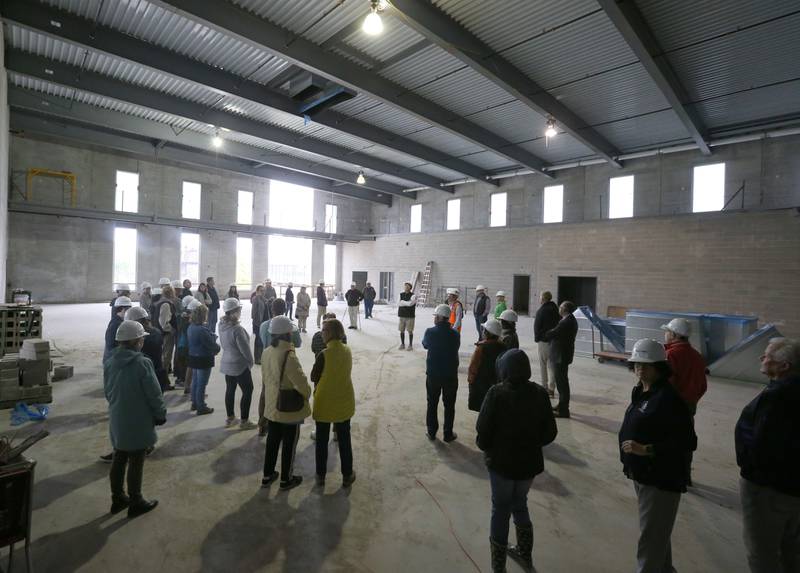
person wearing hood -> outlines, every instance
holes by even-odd
[[[476,297],[473,306],[473,314],[475,319],[476,327],[478,334],[478,341],[483,340],[483,324],[487,321],[490,310],[490,300],[486,293],[486,288],[482,285],[477,285],[475,289],[476,291]]]
[[[152,303],[152,285],[148,282],[143,282],[141,286],[141,290],[139,300],[139,306],[144,309],[149,313]]]
[[[263,347],[261,339],[259,335],[260,327],[264,320],[265,312],[265,300],[263,296],[264,289],[263,285],[258,285],[253,296],[251,294],[251,311],[252,331],[254,335],[254,348],[253,353],[255,364],[260,364],[263,351]]]
[[[253,391],[253,383],[251,371],[254,362],[250,344],[249,335],[246,330],[240,323],[242,305],[236,298],[228,298],[223,303],[222,307],[225,314],[219,324],[220,344],[222,348],[222,357],[220,363],[220,372],[225,375],[226,386],[225,401],[227,416],[226,427],[231,427],[236,424],[237,420],[235,416],[235,396],[237,385],[241,390],[239,430],[249,430],[258,427],[249,420],[249,414]]]
[[[318,306],[317,319],[317,328],[319,329],[322,318],[327,311],[326,311],[328,303],[327,296],[324,286],[324,280],[320,280],[316,290],[317,308]]]
[[[523,350],[512,349],[505,352],[497,361],[497,375],[499,382],[490,388],[483,401],[476,425],[478,447],[484,452],[490,480],[492,505],[490,535],[491,564],[493,573],[504,573],[507,554],[517,561],[525,570],[532,571],[533,528],[527,504],[527,496],[535,477],[544,471],[542,447],[553,442],[557,434],[557,428],[546,390],[530,381],[531,372],[529,358]],[[514,519],[517,546],[508,547],[509,517]]]
[[[637,498],[640,533],[637,551],[637,573],[662,572],[674,571],[672,565],[671,536],[682,493],[687,492],[688,478],[685,461],[695,439],[689,409],[669,382],[672,372],[666,357],[665,348],[653,339],[641,339],[635,343],[629,362],[633,364],[636,380],[619,434],[620,459],[625,476],[632,481]]]
[[[499,356],[508,349],[500,339],[502,328],[500,322],[494,319],[490,319],[483,324],[484,334],[484,339],[477,343],[468,368],[468,409],[479,412],[484,399],[488,391],[497,381],[496,363]]]
[[[221,350],[215,339],[216,337],[207,328],[207,307],[195,300],[190,304],[191,316],[191,323],[188,330],[188,366],[192,368],[192,375],[193,379],[191,387],[192,405],[192,410],[196,410],[198,416],[205,415],[213,413],[214,409],[207,406],[205,400],[206,388],[215,362],[214,358]]]
[[[309,402],[311,388],[291,342],[292,325],[288,318],[277,315],[270,324],[271,344],[264,352],[261,367],[263,391],[265,398],[265,416],[267,420],[267,434],[262,483],[262,487],[267,488],[278,479],[278,474],[275,470],[279,449],[281,453],[280,490],[288,490],[302,484],[302,476],[293,474],[296,449],[299,433],[299,427],[311,413]]]
[[[363,292],[363,298],[365,310],[365,320],[373,317],[372,313],[375,301],[377,294],[373,286],[368,281]]]
[[[133,307],[125,313],[125,320],[130,320],[138,322],[142,325],[146,333],[142,350],[142,353],[150,359],[153,365],[162,393],[168,391],[174,390],[176,388],[169,384],[169,380],[165,369],[162,362],[163,338],[158,330],[152,327],[149,319],[149,315],[145,309],[140,307]]]
[[[119,296],[114,301],[112,310],[115,311],[107,327],[105,335],[105,341],[103,358],[103,362],[109,359],[113,350],[117,345],[116,334],[117,330],[124,320],[124,314],[132,307],[132,302],[130,298],[125,296]]]
[[[434,441],[439,428],[438,411],[438,404],[441,396],[444,408],[443,440],[448,443],[458,439],[454,431],[455,405],[458,387],[458,374],[460,338],[459,332],[450,326],[451,308],[444,303],[436,307],[434,315],[434,326],[426,330],[422,340],[422,346],[427,349],[426,368],[427,409],[426,416],[427,436],[429,440]]]
[[[125,297],[130,298],[130,290],[128,285],[120,284],[114,284],[115,294],[110,301],[111,313],[112,319],[116,313],[115,306],[115,302],[117,298],[121,297]]]
[[[229,286],[229,290],[228,290],[226,298],[234,298],[238,300],[240,299],[240,295],[239,294],[237,285],[233,283],[232,282]]]
[[[289,282],[287,286],[286,290],[284,294],[284,298],[286,305],[286,310],[285,315],[291,319],[292,319],[292,314],[294,309],[294,305],[295,297],[293,290],[293,283]]]
[[[298,327],[302,333],[307,333],[307,320],[310,313],[311,300],[310,296],[307,292],[305,286],[301,286],[300,291],[297,296],[297,301],[296,316],[298,323]]]
[[[215,287],[215,281],[214,277],[207,277],[206,282],[207,292],[211,300],[211,302],[208,307],[209,308],[208,325],[212,334],[216,332],[218,317],[218,313],[220,306],[220,300],[219,295]]]
[[[494,309],[494,318],[499,320],[501,315],[507,309],[506,298],[506,292],[501,290],[496,293],[496,299],[497,303]]]
[[[502,329],[500,339],[507,349],[519,349],[519,341],[516,329],[516,324],[518,320],[518,316],[515,311],[508,309],[502,312],[499,319]]]
[[[115,338],[119,345],[104,366],[104,393],[109,405],[109,425],[111,442],[114,449],[109,477],[112,496],[111,514],[115,514],[127,509],[129,519],[148,512],[157,507],[157,500],[147,501],[142,494],[143,467],[147,450],[152,448],[157,440],[155,426],[166,423],[166,408],[152,362],[141,352],[147,333],[139,322],[123,320],[115,334]],[[127,469],[127,495],[125,491],[125,479]]]

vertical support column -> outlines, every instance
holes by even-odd
[[[7,293],[7,260],[9,229],[8,216],[9,153],[9,110],[7,102],[8,91],[6,71],[4,64],[4,40],[2,27],[0,27],[0,303],[5,302]]]
[[[324,279],[324,250],[325,241],[314,239],[312,242],[311,278],[312,286],[316,287],[319,281]]]

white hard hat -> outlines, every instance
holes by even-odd
[[[167,286],[171,284],[170,279],[166,277],[163,277],[159,279],[159,286]]]
[[[293,326],[291,322],[288,317],[282,316],[277,316],[272,318],[269,325],[269,330],[270,334],[278,335],[287,334],[292,332]]]
[[[265,278],[265,283],[270,283],[273,281],[269,278],[267,278],[266,280]]]
[[[114,304],[114,308],[125,307],[132,307],[132,302],[130,298],[125,296],[120,296],[115,299]]]
[[[115,283],[113,286],[113,290],[118,291],[130,290],[129,289],[129,285],[124,283]]]
[[[502,330],[502,325],[498,320],[494,319],[488,319],[485,324],[484,322],[483,329],[494,335],[500,337]]]
[[[351,282],[351,287],[355,287],[356,285],[356,283],[355,282]]]
[[[152,288],[152,287],[151,283],[145,281],[145,282],[142,283],[141,288],[143,290],[147,289],[148,288]]]
[[[451,310],[449,306],[445,304],[441,304],[436,307],[434,314],[436,316],[442,317],[449,318],[451,314]]]
[[[289,282],[288,285],[288,287],[291,287],[289,288],[293,287],[293,283],[291,282]]]
[[[186,308],[188,309],[186,310],[192,311],[201,306],[203,306],[203,304],[199,301],[198,300],[193,298],[188,304]]]
[[[177,280],[174,280],[170,283],[173,288],[182,288],[182,283],[180,280],[176,279]]]
[[[235,298],[231,297],[224,300],[222,307],[224,312],[228,312],[240,308],[242,306],[239,300]]]
[[[235,287],[238,288],[236,283],[230,283],[229,286],[229,290],[231,287]]]
[[[125,320],[118,328],[116,333],[115,340],[118,341],[129,341],[138,339],[148,335],[143,326],[139,322],[131,320]]]
[[[132,307],[125,313],[124,320],[137,321],[141,319],[149,319],[149,314],[144,308],[140,307]]]
[[[192,300],[197,300],[191,295],[187,295],[181,300],[183,308],[187,308],[189,304],[190,304]]]
[[[633,348],[632,354],[628,361],[635,363],[651,363],[666,361],[666,354],[663,345],[657,341],[652,339],[640,339],[635,344]]]
[[[510,309],[507,309],[500,314],[500,319],[509,322],[518,322],[518,316],[516,312]]]
[[[458,289],[456,288],[448,288],[445,292],[449,295],[454,295],[459,296],[460,293]]]
[[[660,329],[667,331],[670,331],[679,336],[688,338],[691,332],[691,324],[686,318],[674,318],[668,324],[661,325]]]
[[[482,291],[486,290],[484,286],[482,285],[477,285],[475,288],[476,291]]]
[[[496,293],[496,297],[502,296],[503,297],[507,296],[506,295],[506,292],[501,290]]]
[[[320,285],[324,285],[325,284],[324,280],[322,280],[318,281],[319,286]]]

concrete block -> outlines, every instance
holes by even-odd
[[[66,379],[73,377],[74,371],[73,366],[67,365],[59,365],[54,367],[53,378],[54,381]]]

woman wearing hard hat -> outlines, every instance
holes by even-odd
[[[484,339],[477,343],[468,368],[468,409],[479,412],[485,396],[488,391],[497,381],[496,363],[499,356],[504,353],[507,349],[500,339],[502,328],[500,322],[494,319],[489,319],[482,326]]]
[[[672,571],[671,534],[679,506],[681,494],[687,491],[686,459],[694,438],[690,414],[686,405],[669,382],[671,371],[664,348],[659,342],[651,339],[640,339],[634,346],[630,361],[634,366],[637,381],[619,433],[619,442],[624,474],[633,481],[638,503],[640,533],[637,552],[638,572],[651,572]]]
[[[228,298],[223,303],[222,308],[225,315],[219,323],[219,333],[222,356],[220,363],[220,372],[225,375],[226,386],[225,403],[227,415],[226,427],[232,427],[237,421],[235,414],[235,394],[237,386],[241,389],[240,414],[239,429],[244,430],[255,429],[256,425],[249,420],[249,414],[253,391],[253,384],[251,370],[254,363],[252,352],[249,345],[250,341],[249,335],[244,327],[240,323],[242,306],[239,300],[235,298]]]
[[[516,324],[518,320],[518,316],[515,311],[508,309],[502,312],[499,318],[502,328],[500,339],[507,349],[519,349],[519,342],[516,330]]]
[[[507,310],[506,299],[506,292],[501,290],[496,293],[495,297],[497,302],[494,311],[494,318],[499,320],[502,313]]]
[[[205,400],[205,391],[211,375],[211,371],[214,366],[214,356],[220,352],[220,346],[215,342],[215,337],[207,327],[207,307],[194,299],[189,306],[191,313],[191,323],[188,330],[188,365],[192,370],[192,384],[191,388],[192,410],[196,410],[198,416],[213,413],[214,409],[207,406]]]
[[[114,450],[110,475],[112,498],[111,514],[128,509],[128,517],[135,517],[154,509],[158,502],[145,500],[141,492],[144,460],[147,450],[153,447],[157,440],[155,426],[166,422],[166,409],[159,384],[151,361],[141,352],[147,333],[139,322],[126,320],[119,326],[115,338],[119,345],[104,366],[104,391],[109,404],[109,419],[110,437]],[[127,496],[124,486],[127,467]]]

